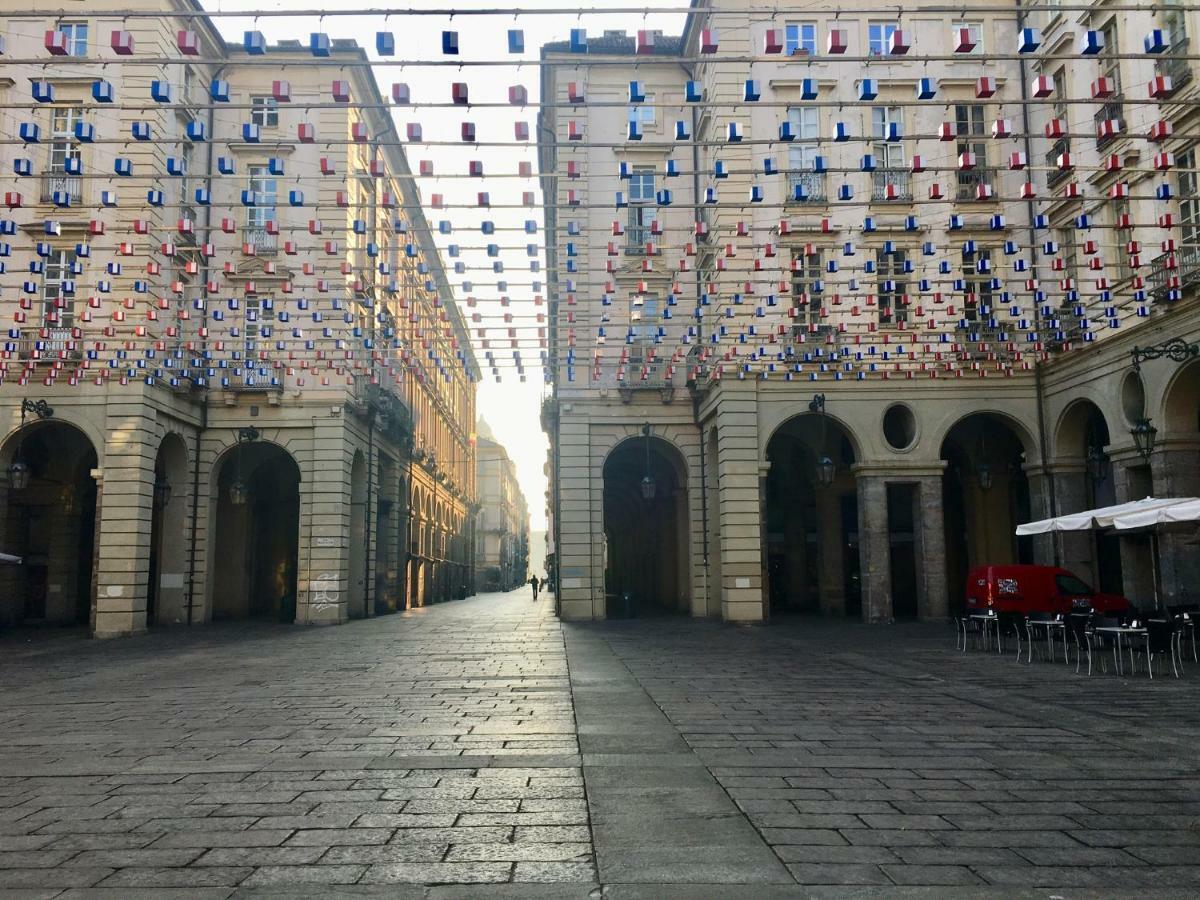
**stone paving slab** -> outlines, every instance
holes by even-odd
[[[555,900],[781,900],[789,898],[1195,897],[1200,890],[1200,668],[1189,664],[1184,680],[1075,675],[1072,667],[953,650],[953,631],[933,625],[864,626],[802,619],[748,629],[682,619],[563,625],[544,604],[518,594],[486,596],[327,630],[244,623],[162,631],[118,642],[84,642],[71,635],[0,636],[0,900],[74,898],[372,897]]]

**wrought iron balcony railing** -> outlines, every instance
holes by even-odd
[[[1186,36],[1173,42],[1156,64],[1157,71],[1160,75],[1169,76],[1172,80],[1173,86],[1176,91],[1189,82],[1192,77],[1191,61],[1186,58],[1189,46],[1189,40]]]
[[[977,199],[978,188],[982,185],[990,185],[994,188],[999,173],[997,169],[988,167],[970,169],[957,172],[956,199],[960,201],[968,201]]]
[[[904,169],[889,168],[876,170],[873,174],[872,193],[872,201],[895,200],[902,200],[907,201],[912,199],[912,180],[910,172]]]
[[[72,204],[82,203],[82,177],[60,173],[51,172],[45,174],[42,179],[41,202],[52,202],[55,192],[65,192],[69,194],[69,199]]]
[[[1178,289],[1185,292],[1196,289],[1200,284],[1200,245],[1190,244],[1183,246],[1173,254],[1163,254],[1152,260],[1146,280],[1151,293],[1158,300],[1164,299],[1168,290],[1176,283],[1171,280],[1177,278]],[[1175,268],[1168,268],[1168,261],[1173,256],[1175,261]]]
[[[1104,104],[1094,116],[1094,121],[1098,129],[1103,121],[1115,120],[1118,124],[1118,134],[1106,137],[1097,136],[1097,149],[1102,148],[1106,146],[1124,132],[1126,124],[1123,107],[1123,97],[1114,97]]]
[[[243,228],[242,235],[243,243],[254,244],[256,254],[260,256],[277,254],[277,236],[268,232],[265,227],[257,226],[248,226]]]
[[[21,332],[18,347],[18,354],[21,359],[43,360],[49,362],[64,359],[79,359],[82,355],[78,349],[70,348],[73,339],[70,327],[55,327],[47,329],[43,338],[41,329],[26,329]]]
[[[795,172],[788,175],[786,201],[792,203],[823,203],[827,200],[826,177],[825,173],[809,172]],[[797,190],[799,186],[801,196],[797,198]]]
[[[1071,149],[1070,137],[1062,137],[1055,141],[1050,150],[1046,155],[1046,164],[1049,168],[1047,175],[1047,186],[1054,186],[1069,175],[1069,171],[1058,169],[1058,158],[1065,153],[1069,153]]]

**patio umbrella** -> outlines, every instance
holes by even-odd
[[[1119,531],[1177,524],[1200,524],[1200,499],[1181,500],[1173,505],[1124,514],[1113,518],[1112,526]]]
[[[13,565],[21,564],[23,561],[21,557],[4,553],[0,553],[0,564],[15,564]]]
[[[1199,502],[1194,498],[1147,498],[1107,507],[1073,513],[1019,525],[1016,530],[1017,535],[1030,535],[1054,532],[1088,530],[1094,528],[1111,527],[1116,518],[1128,515],[1147,512],[1187,502]]]

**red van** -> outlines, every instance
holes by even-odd
[[[993,565],[972,568],[967,574],[966,603],[968,612],[987,611],[1028,613],[1037,612],[1067,613],[1090,609],[1105,615],[1127,611],[1130,607],[1129,601],[1123,596],[1098,592],[1066,569],[1052,566],[1028,565]]]

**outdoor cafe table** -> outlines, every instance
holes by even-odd
[[[999,635],[997,622],[998,622],[997,616],[993,613],[972,613],[967,617],[969,621],[982,622],[982,628],[983,646],[985,650],[989,648],[989,622],[996,631],[997,650],[999,651]]]
[[[1030,619],[1026,622],[1032,638],[1032,631],[1041,628],[1045,629],[1050,661],[1054,662],[1053,641],[1054,630],[1059,629],[1063,630],[1064,661],[1069,663],[1065,633],[1067,622],[1063,619]]]
[[[1123,668],[1121,644],[1123,635],[1128,636],[1146,635],[1149,631],[1144,627],[1116,626],[1102,626],[1094,628],[1095,633],[1111,634],[1115,636],[1114,656],[1118,674],[1123,674]],[[1134,664],[1132,641],[1129,646],[1132,671]]]

